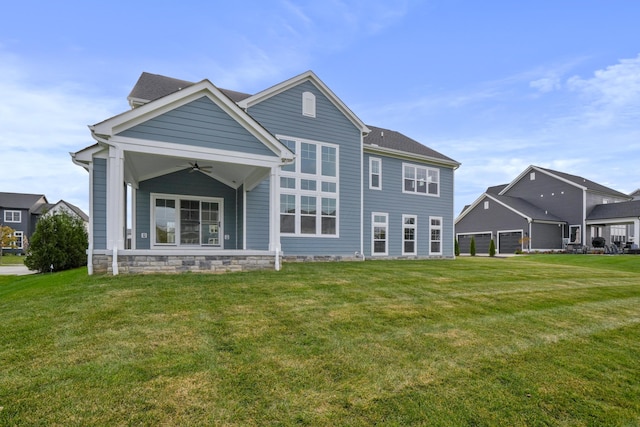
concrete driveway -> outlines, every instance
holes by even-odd
[[[26,266],[22,265],[0,265],[0,275],[22,275],[33,274],[37,272],[29,270]]]

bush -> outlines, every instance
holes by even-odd
[[[489,250],[489,255],[490,257],[494,257],[496,253],[496,249],[494,240],[492,239],[491,238]]]
[[[471,256],[475,256],[476,254],[476,245],[474,237],[472,235],[470,243],[470,254]]]
[[[454,252],[455,256],[459,256],[460,255],[460,251],[458,239],[455,239],[454,242]]]
[[[83,221],[65,212],[55,214],[42,217],[38,222],[34,233],[31,238],[29,249],[24,263],[29,269],[41,272],[66,270],[86,265],[87,261],[86,252],[88,245],[88,236]]]

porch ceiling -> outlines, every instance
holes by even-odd
[[[192,169],[191,164],[197,163],[200,168],[205,167],[207,171],[199,170],[192,173],[203,173],[233,188],[237,188],[251,179],[255,180],[257,176],[267,176],[269,172],[268,168],[217,161],[199,159],[192,157],[180,157],[156,155],[144,153],[130,152],[125,152],[125,181],[134,184],[149,179],[186,169]]]

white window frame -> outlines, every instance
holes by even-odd
[[[442,255],[443,251],[443,217],[437,216],[429,216],[429,255]],[[432,252],[432,244],[435,242],[439,242],[439,252]],[[439,230],[439,234],[440,240],[434,240],[432,232],[435,230]],[[432,224],[433,220],[439,220],[439,225],[435,226]]]
[[[382,190],[382,159],[374,157],[369,157],[369,189],[378,190]],[[373,183],[373,179],[374,175],[378,177],[378,184],[376,187]],[[378,173],[374,174],[373,170],[373,165],[378,164]]]
[[[529,174],[530,181],[534,181],[536,178],[536,173],[534,172],[530,172],[530,176]]]
[[[339,225],[340,199],[339,195],[340,155],[339,145],[318,141],[279,135],[275,135],[279,139],[285,140],[295,144],[294,152],[299,156],[292,166],[293,171],[280,169],[281,183],[279,190],[281,196],[295,196],[295,214],[279,213],[284,215],[295,215],[294,233],[280,231],[281,237],[306,237],[339,238],[340,223]],[[301,218],[309,215],[302,215],[301,209],[303,196],[315,197],[316,205],[315,215],[316,219],[316,233],[302,233]],[[315,173],[302,173],[302,162],[299,161],[302,148],[302,144],[311,144],[316,146]],[[335,176],[323,175],[323,147],[332,148],[335,153]],[[323,215],[323,199],[335,199],[335,215]],[[323,234],[323,218],[335,218],[335,234]],[[324,192],[324,188],[335,188],[335,192],[328,190]],[[315,181],[315,188],[309,185],[310,181]],[[295,185],[291,185],[291,180],[295,180]],[[282,183],[286,183],[287,187],[283,187]],[[328,184],[323,187],[323,183]]]
[[[418,220],[417,215],[402,214],[402,255],[417,255],[418,235],[417,231],[418,229]],[[405,231],[408,229],[413,229],[413,240],[414,247],[412,252],[405,251],[405,244],[407,241]],[[413,224],[407,224],[405,220],[413,218]]]
[[[24,232],[22,231],[16,231],[14,232],[14,236],[16,239],[15,245],[16,244],[15,248],[18,249],[23,249],[24,247]]]
[[[315,118],[316,116],[316,98],[314,94],[310,92],[306,91],[302,93],[302,114],[305,116]]]
[[[488,210],[490,205],[489,206],[489,201],[484,201],[483,205],[484,209],[484,210]]]
[[[150,198],[150,214],[151,248],[174,248],[179,247],[186,248],[219,249],[224,249],[224,198],[207,197],[181,194],[179,195],[173,194],[151,193]],[[219,244],[215,245],[202,242],[198,244],[181,244],[180,200],[196,200],[200,202],[199,212],[200,218],[200,226],[202,223],[202,202],[215,203],[219,203],[219,217],[218,236]],[[175,227],[175,242],[171,243],[156,243],[156,222],[155,207],[157,199],[173,200],[175,203],[176,214]],[[202,232],[199,226],[198,234],[201,241],[202,239]]]
[[[371,223],[371,256],[388,256],[389,238],[389,226],[388,213],[372,212]],[[375,249],[375,227],[385,227],[385,248],[384,252],[376,252]],[[380,217],[384,217],[384,222],[376,222],[376,216]]]
[[[406,194],[412,194],[433,197],[439,197],[441,184],[440,181],[440,169],[408,163],[402,163],[402,192]],[[437,179],[437,192],[434,194],[429,192],[429,172],[435,172]],[[406,180],[409,179],[413,180],[413,190],[406,190]],[[423,181],[417,178],[418,171],[423,171],[427,180]],[[419,192],[417,188],[422,181],[426,186],[426,192]],[[413,178],[407,178],[406,171],[407,173],[407,168],[412,168],[414,177]]]
[[[22,211],[18,210],[5,210],[4,213],[4,222],[7,223],[21,223],[22,221],[21,216],[22,218]],[[17,221],[15,218],[17,213]]]

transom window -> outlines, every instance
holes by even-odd
[[[152,195],[152,216],[155,227],[152,232],[155,246],[208,246],[221,247],[222,223],[222,199],[204,198],[196,198],[189,196]]]
[[[403,255],[414,255],[417,253],[416,238],[416,229],[417,217],[414,215],[403,215]]]
[[[439,196],[439,169],[424,167],[408,164],[403,164],[403,193],[409,193],[422,194],[434,196]]]
[[[430,217],[430,255],[437,255],[442,254],[442,217]]]
[[[289,138],[281,138],[281,142],[287,146],[292,152],[298,154],[297,161],[292,164],[282,167],[280,182],[280,230],[283,235],[314,236],[334,237],[338,235],[338,162],[338,146],[332,144]]]
[[[20,223],[21,221],[21,214],[22,212],[18,210],[6,210],[4,213],[4,222],[11,223]]]

